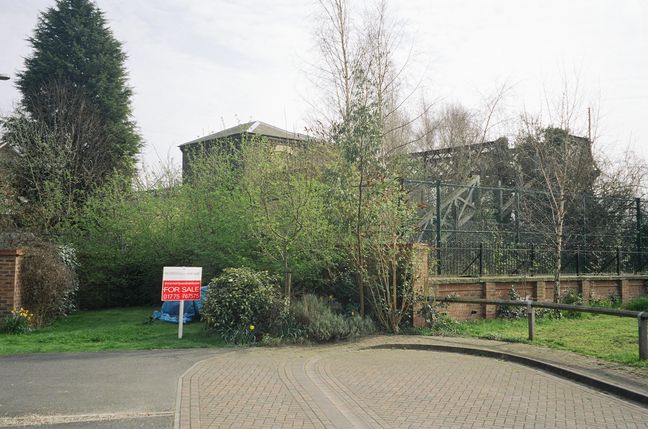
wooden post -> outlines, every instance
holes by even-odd
[[[534,307],[531,306],[531,302],[527,300],[527,306],[528,328],[528,337],[529,341],[533,341],[534,340],[535,332],[535,311]]]
[[[646,314],[642,312],[638,318],[639,338],[639,352],[640,360],[648,360],[648,319],[645,318]]]

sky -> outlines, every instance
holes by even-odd
[[[437,105],[456,102],[478,111],[501,87],[507,88],[504,99],[498,106],[498,122],[505,124],[491,133],[513,134],[516,120],[522,112],[547,115],[553,102],[567,89],[570,98],[578,101],[577,127],[585,131],[587,106],[593,108],[595,148],[617,158],[627,147],[648,160],[648,2],[636,0],[391,0],[389,14],[398,23],[401,45],[395,60],[405,65],[408,88],[419,88],[407,107],[415,115],[422,94]],[[260,120],[291,131],[302,132],[316,113],[317,93],[312,84],[312,65],[318,61],[314,32],[319,9],[316,0],[97,0],[116,38],[123,43],[132,89],[134,119],[145,142],[141,162],[152,167],[159,162],[179,164],[182,157],[177,145],[206,134],[252,120]],[[14,77],[24,66],[24,58],[30,54],[29,38],[41,12],[54,4],[54,0],[0,0],[0,73]],[[12,81],[0,81],[0,114],[9,114],[21,98]],[[359,10],[369,0],[355,1]]]

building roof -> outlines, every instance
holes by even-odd
[[[250,121],[252,122],[245,123],[229,128],[220,131],[182,144],[179,146],[181,147],[192,144],[215,140],[241,134],[251,134],[255,135],[279,138],[289,140],[299,140],[303,141],[312,140],[310,136],[294,132],[290,132],[263,122],[261,121]]]
[[[480,151],[491,151],[500,148],[508,148],[508,140],[505,138],[500,138],[496,140],[479,143],[475,143],[466,145],[462,145],[431,149],[412,153],[413,156],[418,157],[438,157],[453,156],[461,151],[477,152]]]

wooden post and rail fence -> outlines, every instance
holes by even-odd
[[[527,308],[528,328],[528,340],[533,341],[535,337],[535,308],[542,308],[610,315],[621,317],[631,317],[637,319],[638,325],[638,338],[639,356],[640,360],[648,360],[648,312],[643,312],[600,307],[591,307],[587,306],[533,301],[530,300],[520,301],[468,298],[454,297],[448,297],[440,300],[441,302],[450,303],[463,303],[472,304],[495,305],[520,306]]]

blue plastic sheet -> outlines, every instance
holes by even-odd
[[[199,320],[201,311],[205,303],[208,287],[203,285],[201,288],[201,299],[194,301],[185,301],[183,319],[183,324],[188,323],[195,320]],[[179,324],[179,313],[180,301],[167,301],[162,304],[160,311],[153,311],[153,319],[165,321],[170,323]]]

